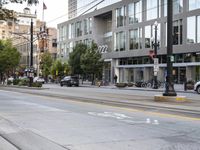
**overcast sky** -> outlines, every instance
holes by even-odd
[[[47,7],[47,8],[44,12],[44,21],[46,21],[48,27],[57,27],[57,24],[67,20],[67,9],[68,1],[66,0],[55,0],[57,1],[51,0],[44,0],[44,2]],[[37,12],[37,18],[41,20],[42,20],[42,14],[43,4],[43,0],[39,0],[39,5],[35,6],[28,6],[25,4],[9,4],[4,6],[8,8],[19,12],[23,12],[23,10],[25,7],[29,7],[31,9],[31,13],[35,13],[36,10]],[[60,19],[55,19],[58,18],[61,17]]]

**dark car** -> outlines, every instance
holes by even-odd
[[[65,86],[63,85],[70,86],[79,86],[79,78],[76,76],[67,76],[63,78],[60,82],[60,86]]]

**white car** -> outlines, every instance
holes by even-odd
[[[200,81],[196,82],[198,83],[195,83],[194,87],[194,91],[196,91],[199,95],[200,93]]]
[[[40,77],[35,77],[33,80],[33,82],[43,83],[44,85],[45,81],[44,78]]]

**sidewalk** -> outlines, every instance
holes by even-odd
[[[114,84],[111,84],[107,86],[100,86],[100,88],[108,88],[113,89],[128,90],[135,90],[150,91],[156,91],[161,92],[165,91],[165,88],[161,88],[157,89],[149,88],[135,87],[136,86],[131,87],[127,87],[121,88],[116,87]],[[195,91],[193,90],[186,90],[185,92],[184,88],[184,84],[176,84],[175,83],[174,88],[176,92],[185,93],[195,93]],[[84,82],[82,85],[80,82],[80,86],[83,87],[97,87],[99,86],[93,85],[92,86],[90,82]]]

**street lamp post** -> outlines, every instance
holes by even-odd
[[[33,21],[31,18],[31,24],[30,31],[31,35],[30,38],[30,61],[29,76],[29,86],[31,87],[33,82],[33,78],[34,74],[33,76],[34,72],[33,63]]]
[[[158,69],[158,62],[157,53],[157,49],[159,46],[159,44],[157,40],[157,33],[158,25],[157,20],[154,24],[155,28],[155,39],[154,43],[152,43],[153,48],[154,46],[154,71],[153,69],[154,73],[154,75],[153,82],[154,80],[153,89],[158,89],[158,83],[157,79]]]
[[[173,41],[172,32],[172,24],[173,18],[172,20],[173,10],[173,0],[168,0],[167,9],[167,32],[168,30],[167,35],[167,75],[166,80],[165,93],[163,93],[163,96],[177,96],[176,92],[175,92],[173,83],[172,79],[173,79],[172,75],[173,63],[174,59],[173,54],[173,43],[172,39]]]

